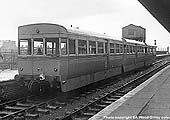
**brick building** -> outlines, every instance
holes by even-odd
[[[140,26],[136,26],[136,25],[131,24],[122,28],[122,38],[124,38],[138,41],[143,42],[147,42],[145,41],[146,39],[146,29]]]

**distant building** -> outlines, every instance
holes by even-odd
[[[18,49],[16,45],[16,41],[6,40],[0,40],[0,69],[9,69],[7,68],[12,69],[16,69],[17,67],[17,61]]]
[[[142,42],[145,42],[146,36],[146,29],[140,26],[136,26],[136,25],[131,24],[122,28],[122,38],[130,39]]]
[[[0,40],[0,53],[2,53],[7,52],[5,53],[10,52],[17,52],[17,50],[16,41],[6,40]]]

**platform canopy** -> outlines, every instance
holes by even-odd
[[[166,30],[170,33],[170,0],[137,0],[154,16],[159,22],[159,23],[163,25]]]

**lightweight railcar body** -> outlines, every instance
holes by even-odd
[[[46,81],[49,86],[56,88],[61,91],[64,92],[70,91],[90,84],[122,73],[144,66],[151,64],[155,58],[155,46],[149,46],[144,43],[138,42],[130,41],[126,39],[120,40],[116,40],[109,36],[102,34],[98,34],[77,29],[67,29],[66,27],[55,24],[41,23],[39,24],[33,24],[21,26],[18,29],[18,45],[19,51],[18,61],[19,79],[24,81],[27,86],[32,90],[41,84],[41,81]]]

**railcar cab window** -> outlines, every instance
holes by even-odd
[[[46,38],[46,43],[45,50],[45,54],[48,56],[56,56],[54,55],[58,56],[59,54],[59,39],[57,38]]]
[[[43,39],[37,38],[35,39],[34,40],[34,55],[43,55],[43,50],[44,52],[43,46],[44,48]]]
[[[87,54],[87,41],[85,40],[78,40],[78,54]]]
[[[89,41],[89,54],[96,54],[96,42],[94,41]]]
[[[19,55],[31,55],[31,39],[22,39],[18,42],[20,42],[19,45],[20,43],[19,50]]]
[[[67,55],[67,39],[65,38],[61,38],[61,44],[60,42],[61,50],[61,55]]]
[[[97,42],[98,44],[98,53],[104,53],[104,46],[103,42]]]
[[[69,39],[68,43],[69,41],[69,54],[76,54],[76,49],[75,40],[71,39]]]

